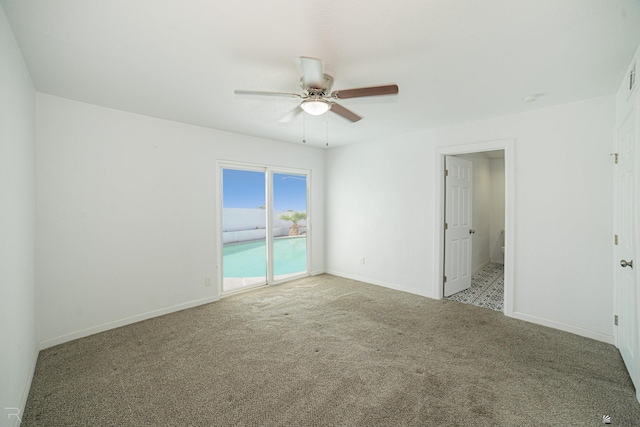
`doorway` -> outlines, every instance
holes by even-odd
[[[445,273],[444,296],[451,300],[499,311],[504,311],[504,257],[505,235],[505,195],[504,150],[494,150],[445,157],[446,174],[445,179],[445,218],[444,269]]]
[[[445,163],[447,156],[471,155],[473,153],[484,153],[498,151],[502,153],[504,188],[504,225],[499,230],[498,238],[490,240],[491,244],[488,249],[489,255],[494,257],[492,261],[502,261],[504,267],[502,275],[504,296],[503,301],[503,313],[508,316],[513,316],[513,304],[514,282],[513,263],[515,251],[514,196],[514,177],[515,173],[514,160],[514,140],[510,139],[500,140],[436,148],[435,169],[436,200],[434,202],[435,235],[440,237],[435,240],[434,247],[435,261],[434,294],[439,298],[444,298],[445,270],[445,177],[446,170]],[[473,263],[473,248],[470,257]],[[499,250],[499,255],[494,251]],[[503,235],[500,230],[504,230]]]
[[[310,263],[309,251],[310,241],[308,210],[309,200],[309,171],[227,163],[219,163],[220,186],[219,191],[219,272],[220,293],[224,294],[265,285],[280,283],[287,280],[308,275]]]

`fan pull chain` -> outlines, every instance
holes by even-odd
[[[326,147],[330,146],[329,145],[329,115],[325,113],[326,119]]]
[[[302,142],[305,143],[306,143],[306,116],[303,112],[303,137]]]

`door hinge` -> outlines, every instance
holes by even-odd
[[[617,326],[618,326],[618,315],[614,315],[614,325]]]
[[[445,169],[445,174],[444,172],[445,177],[448,176],[448,170]]]
[[[448,223],[445,222],[444,225],[444,229],[447,230],[448,228]]]
[[[447,276],[444,276],[443,280],[445,284],[447,281]]]
[[[618,236],[616,233],[614,236],[614,245],[618,245]]]
[[[618,153],[611,153],[611,154],[614,158],[614,164],[618,164],[618,157],[619,159]]]

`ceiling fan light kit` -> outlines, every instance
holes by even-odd
[[[327,112],[331,107],[331,103],[323,99],[307,99],[303,100],[300,106],[305,112],[312,115],[317,116],[321,115]]]
[[[235,90],[236,95],[250,95],[291,97],[303,99],[301,103],[283,117],[279,122],[292,122],[297,115],[303,111],[314,116],[322,115],[329,110],[352,122],[358,122],[362,117],[332,100],[337,99],[344,99],[360,97],[387,95],[394,95],[398,93],[398,86],[394,84],[390,85],[341,90],[330,92],[333,84],[333,77],[324,73],[323,63],[320,59],[308,57],[299,57],[298,64],[301,74],[300,84],[304,94],[274,92]]]

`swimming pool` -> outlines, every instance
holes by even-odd
[[[223,247],[223,278],[266,277],[266,240],[261,240],[228,245]],[[306,237],[295,237],[279,238],[274,240],[274,276],[306,272],[307,268],[306,243]]]

